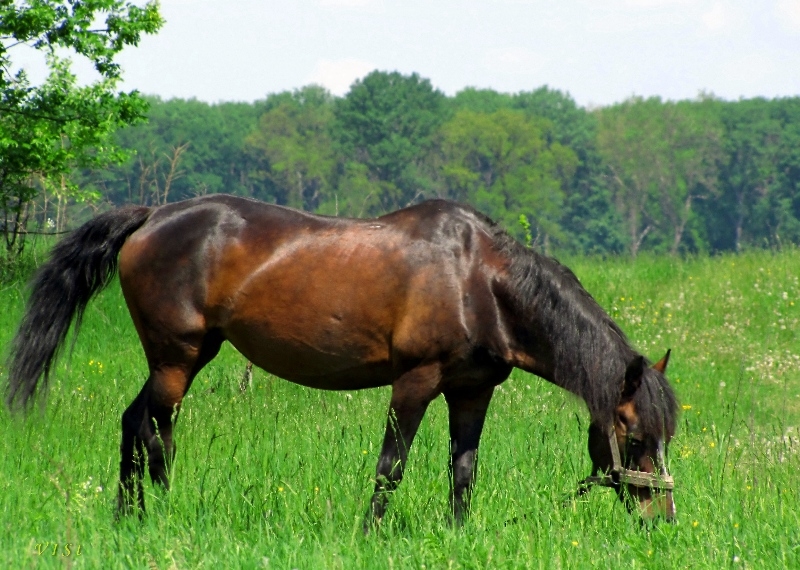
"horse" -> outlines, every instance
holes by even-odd
[[[150,376],[123,415],[117,515],[144,511],[144,455],[152,481],[167,488],[169,469],[175,455],[173,424],[194,378],[217,354],[225,340],[265,372],[308,387],[329,390],[357,390],[391,385],[388,416],[371,498],[364,523],[365,531],[383,518],[389,494],[400,483],[415,434],[430,402],[442,394],[448,407],[450,446],[450,509],[453,523],[460,525],[468,515],[475,476],[478,445],[493,392],[517,367],[578,395],[586,404],[591,418],[588,437],[592,474],[581,482],[580,494],[595,484],[613,487],[630,512],[637,508],[643,518],[674,518],[673,481],[666,470],[665,451],[676,429],[677,399],[664,375],[670,352],[652,367],[565,265],[520,244],[488,217],[468,206],[444,200],[429,200],[370,220],[327,217],[231,195],[209,195],[156,207],[128,206],[97,215],[59,242],[33,278],[26,309],[8,355],[7,405],[23,411],[47,383],[72,321],[77,334],[87,302],[118,273],[125,301],[146,355]]]

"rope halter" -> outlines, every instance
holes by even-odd
[[[674,479],[667,473],[663,442],[659,441],[657,451],[657,457],[659,473],[649,473],[631,470],[622,466],[615,428],[612,424],[608,432],[613,464],[609,472],[600,475],[587,477],[580,483],[585,487],[578,494],[586,493],[592,485],[617,488],[624,483],[632,486],[649,488],[660,491],[671,491],[674,487]]]

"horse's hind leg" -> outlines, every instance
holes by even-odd
[[[173,439],[173,425],[182,401],[196,373],[216,355],[222,342],[221,335],[209,332],[199,343],[179,343],[173,346],[168,357],[156,358],[149,354],[151,372],[147,381],[139,394],[122,415],[122,433],[120,475],[119,510],[124,513],[137,502],[140,509],[144,510],[142,482],[144,467],[144,455],[146,451],[149,474],[154,483],[169,487],[169,468],[175,454],[175,447]]]
[[[143,473],[144,449],[140,435],[141,427],[145,417],[144,404],[146,397],[147,383],[125,411],[122,416],[122,433],[120,471],[120,481],[118,501],[118,514],[127,514],[136,501],[140,510],[144,510],[142,482]]]
[[[133,505],[135,499],[140,509],[144,511],[144,503],[142,483],[146,453],[150,477],[156,483],[168,488],[168,474],[169,464],[174,456],[174,445],[172,435],[173,420],[189,384],[189,375],[185,370],[177,367],[162,367],[152,371],[147,381],[138,395],[122,415],[122,432],[120,476],[119,510],[124,513]]]
[[[477,464],[477,450],[487,411],[493,392],[493,387],[466,396],[455,391],[444,393],[449,409],[449,415],[451,446],[450,471],[451,495],[450,499],[455,524],[460,527],[468,515]]]

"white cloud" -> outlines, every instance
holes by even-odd
[[[781,73],[781,68],[774,58],[766,54],[753,53],[728,59],[720,64],[719,68],[723,75],[732,79],[727,89],[732,92],[736,92],[740,95],[755,96],[752,94],[766,91],[766,86],[774,83],[773,77]],[[729,95],[734,97],[737,95]]]
[[[327,7],[338,7],[353,8],[366,7],[375,4],[375,0],[319,0],[320,6]]]
[[[785,27],[792,29],[796,31],[800,31],[800,0],[778,0],[776,7],[779,17]]]
[[[514,47],[510,48],[491,50],[482,60],[482,64],[487,70],[496,71],[503,73],[528,74],[539,70],[545,65],[545,59],[538,54],[527,49]]]
[[[703,23],[708,30],[712,32],[718,32],[727,31],[738,28],[745,20],[742,14],[735,8],[719,1],[714,3],[710,10],[704,12],[701,17]]]
[[[361,60],[348,58],[334,61],[326,59],[322,59],[317,62],[314,70],[306,80],[306,83],[315,83],[323,86],[335,95],[344,95],[355,80],[363,77],[375,68],[374,64]]]
[[[685,4],[689,4],[692,0],[626,0],[625,3],[627,6],[641,8],[659,8]]]

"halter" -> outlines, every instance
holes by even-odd
[[[619,446],[617,441],[615,428],[612,424],[608,432],[613,464],[611,470],[598,476],[590,476],[581,481],[583,488],[579,491],[579,495],[585,494],[593,485],[616,488],[623,483],[639,487],[648,487],[656,490],[667,491],[674,489],[674,479],[667,473],[664,452],[663,443],[659,442],[657,453],[657,458],[661,472],[657,474],[631,470],[623,467],[620,458]]]

